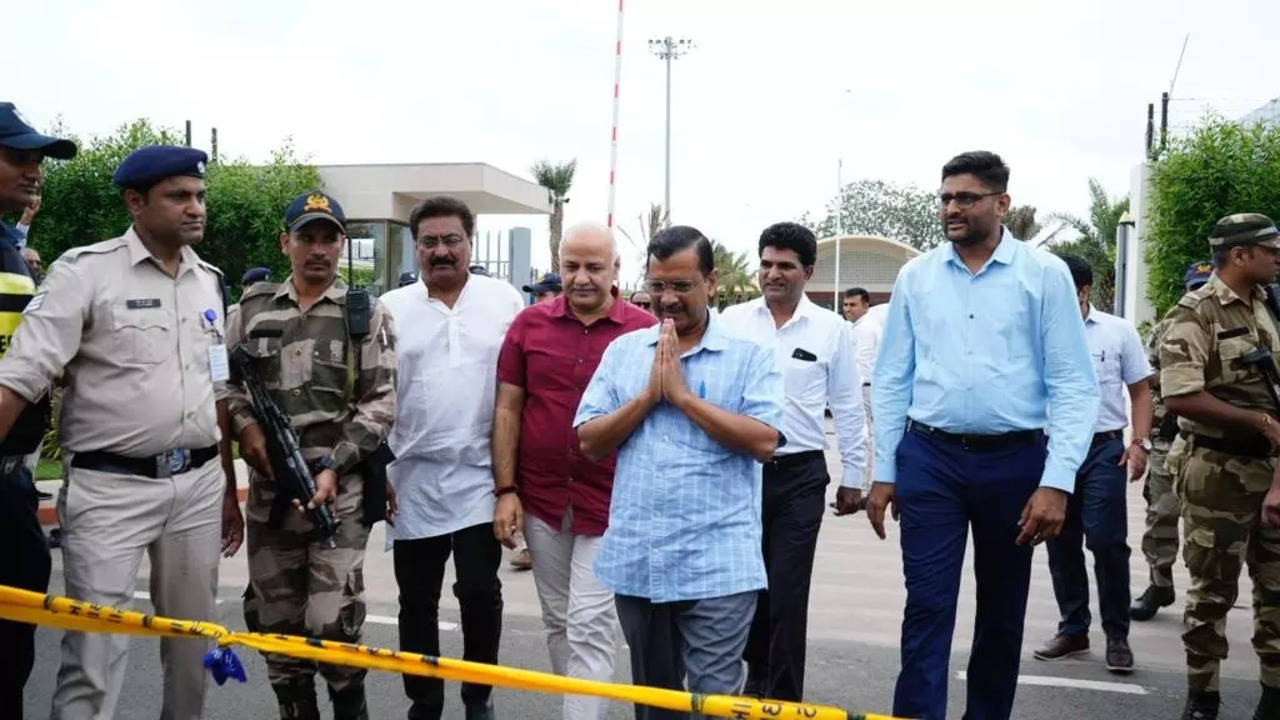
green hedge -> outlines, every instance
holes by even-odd
[[[1174,141],[1153,166],[1147,220],[1145,257],[1149,272],[1148,296],[1160,316],[1184,294],[1184,273],[1189,263],[1207,260],[1210,256],[1207,239],[1216,221],[1225,215],[1242,212],[1259,212],[1280,220],[1280,126],[1259,124],[1246,127],[1217,118],[1207,118],[1187,137]]]

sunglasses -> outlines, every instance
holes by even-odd
[[[651,308],[651,302],[643,301],[633,301],[633,304],[640,308],[649,309]]]

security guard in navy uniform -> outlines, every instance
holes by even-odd
[[[28,306],[6,355],[0,361],[0,436],[7,435],[22,407],[42,396],[59,373],[66,382],[59,420],[65,472],[58,503],[66,593],[74,598],[120,607],[131,602],[143,553],[150,554],[150,596],[158,614],[194,620],[213,619],[220,544],[244,530],[233,482],[216,458],[230,449],[218,436],[225,406],[218,400],[228,373],[224,336],[224,291],[221,273],[191,250],[204,236],[204,153],[190,148],[151,145],[133,152],[114,174],[133,223],[121,237],[70,250],[56,262]],[[66,632],[51,715],[56,720],[115,717],[126,668],[127,635]],[[164,676],[162,719],[193,720],[201,716],[207,676],[201,661],[209,642],[195,638],[166,638],[160,642]]]
[[[43,436],[48,421],[49,397],[47,392],[23,410],[0,445],[0,584],[46,593],[51,569],[49,551],[36,514],[38,502],[31,472],[25,465],[25,455],[34,451]],[[40,166],[43,158],[70,159],[78,150],[72,141],[40,135],[18,115],[13,103],[0,103],[0,214],[21,211],[32,203],[39,191],[42,178]],[[21,312],[35,294],[35,284],[19,251],[20,234],[12,227],[0,221],[0,356],[8,349],[12,335],[22,319]],[[23,718],[23,689],[34,662],[34,626],[0,620],[0,718]]]

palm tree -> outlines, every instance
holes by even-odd
[[[1035,219],[1036,207],[1023,205],[1010,208],[1004,219],[1004,223],[1014,237],[1019,240],[1026,241],[1035,237],[1043,227]]]
[[[1079,237],[1070,241],[1053,244],[1051,251],[1060,255],[1077,255],[1089,263],[1095,275],[1091,293],[1093,305],[1106,312],[1112,311],[1115,283],[1115,245],[1119,220],[1129,209],[1128,197],[1111,198],[1099,181],[1091,178],[1089,182],[1090,204],[1088,219],[1067,213],[1056,213],[1050,216],[1051,220],[1062,223],[1061,229],[1068,228],[1079,232]]]
[[[569,201],[567,195],[572,184],[576,168],[576,158],[561,164],[553,164],[545,160],[539,160],[531,166],[530,171],[538,184],[548,190],[552,211],[549,221],[549,234],[551,261],[551,267],[558,271],[558,253],[563,227],[563,205]]]
[[[742,301],[755,293],[755,278],[750,266],[750,260],[746,250],[735,254],[718,241],[713,240],[712,245],[715,267],[717,274],[717,305],[722,307]]]

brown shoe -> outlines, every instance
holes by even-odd
[[[509,565],[516,571],[524,571],[532,569],[532,561],[529,549],[526,547],[515,554],[515,556],[509,561]]]
[[[1033,656],[1038,660],[1046,661],[1063,659],[1086,654],[1090,646],[1087,634],[1069,635],[1059,633],[1048,641],[1039,649],[1033,652]]]

